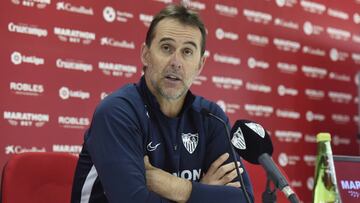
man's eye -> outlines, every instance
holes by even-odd
[[[168,45],[163,45],[161,46],[162,50],[167,52],[171,51],[171,47]]]
[[[190,56],[194,53],[193,52],[191,49],[185,49],[183,52],[185,55]]]

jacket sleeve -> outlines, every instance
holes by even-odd
[[[241,188],[237,188],[228,186],[218,186],[208,185],[197,182],[193,182],[193,186],[191,195],[188,203],[203,202],[213,203],[220,202],[236,202],[247,203],[246,197]],[[226,163],[232,162],[233,160],[231,155],[231,151],[226,132],[224,125],[218,121],[212,118],[207,117],[208,121],[207,130],[207,135],[210,138],[208,142],[206,152],[207,156],[204,165],[205,173],[212,163],[220,156],[227,151],[230,155],[230,156]],[[239,156],[236,154],[236,159],[241,162],[241,167],[245,170],[242,174],[246,190],[251,202],[254,202],[253,189],[247,172]],[[229,121],[225,114],[221,109],[221,108],[214,104],[210,110],[214,114],[220,117],[227,123],[228,127],[230,127]],[[239,177],[235,180],[240,181]]]
[[[131,106],[129,102],[120,98],[112,98],[112,100],[103,101],[95,111],[88,135],[84,141],[96,169],[104,190],[106,196],[109,202],[146,202],[150,203],[169,202],[169,201],[148,190],[146,184],[145,170],[143,158],[143,139],[140,127],[139,120],[135,115],[135,111]]]

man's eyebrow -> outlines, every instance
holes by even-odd
[[[167,37],[163,37],[165,38],[161,38],[160,41],[161,42],[167,41],[171,41],[175,42],[175,40],[171,38]],[[186,41],[185,44],[189,44],[193,46],[197,49],[197,46],[195,42],[191,41]]]

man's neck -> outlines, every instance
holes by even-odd
[[[185,98],[185,97],[175,100],[168,100],[161,97],[162,96],[155,95],[156,98],[159,104],[161,110],[163,114],[171,118],[178,116],[184,104]]]

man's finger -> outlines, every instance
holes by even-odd
[[[238,177],[237,171],[238,170],[234,169],[232,171],[226,174],[222,177],[220,181],[221,181],[222,184],[226,185],[226,184],[231,182],[236,178]],[[243,173],[243,169],[241,168],[239,168],[240,175],[241,174]]]
[[[230,172],[235,169],[235,163],[233,162],[226,164],[222,166],[215,172],[215,176],[220,179],[221,178],[226,174]],[[240,162],[237,162],[237,165],[240,166]]]
[[[208,171],[207,172],[208,174],[212,174],[216,172],[219,167],[229,158],[229,154],[227,153],[222,154],[218,159],[217,159],[212,163]]]
[[[144,156],[144,161],[145,169],[151,169],[152,167],[152,166],[149,160],[149,158],[146,154],[146,156]]]
[[[237,182],[234,182],[226,184],[228,186],[237,187],[237,188],[241,187],[241,185],[239,181],[235,181]]]

